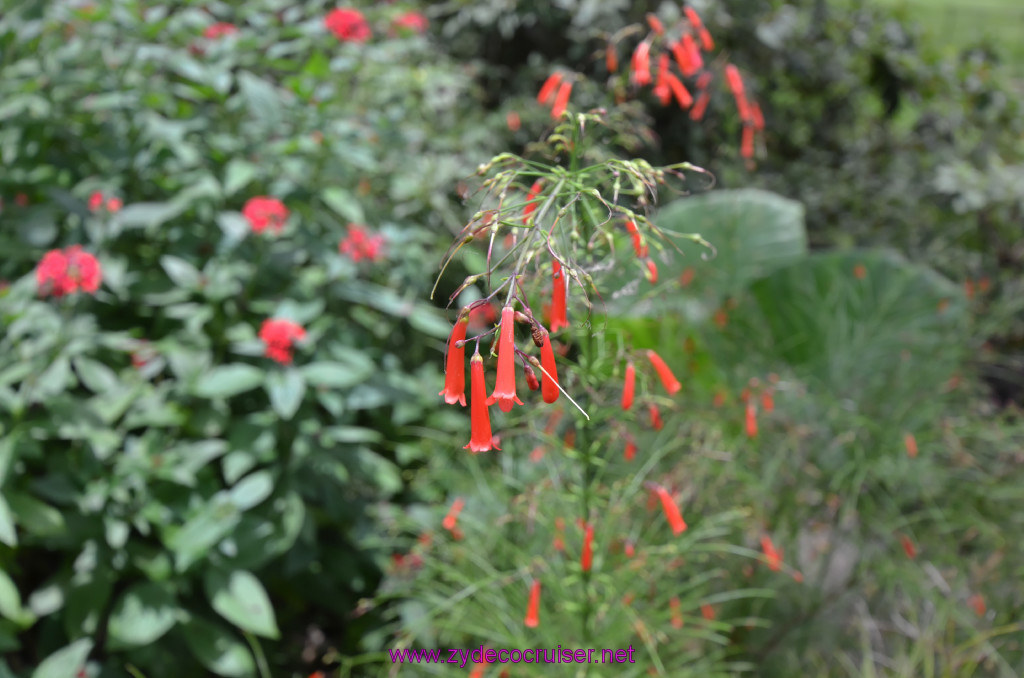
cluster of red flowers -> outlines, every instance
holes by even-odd
[[[334,34],[339,40],[346,42],[364,43],[368,41],[372,35],[370,27],[363,14],[359,10],[352,8],[338,8],[328,13],[324,18],[324,22],[328,30]]]
[[[647,14],[648,35],[634,48],[630,62],[629,80],[636,87],[653,86],[653,93],[663,106],[674,100],[681,109],[690,111],[690,118],[697,121],[702,119],[710,102],[709,86],[713,78],[712,73],[706,69],[703,54],[714,49],[714,40],[693,7],[686,6],[683,10],[684,18],[671,30],[667,30],[661,20],[654,14]],[[743,127],[741,142],[741,155],[745,158],[753,158],[755,132],[764,131],[764,121],[759,104],[748,99],[738,70],[732,63],[725,66],[726,79],[736,101]],[[606,47],[606,66],[610,74],[618,71],[619,63],[616,44],[609,42]],[[686,87],[684,79],[695,78],[696,100]],[[655,59],[656,71],[652,76],[652,59]],[[673,66],[678,69],[678,76],[673,70]]]
[[[88,201],[88,206],[91,211],[96,212],[104,208],[111,213],[115,213],[122,208],[123,204],[121,199],[114,197],[107,198],[102,192],[97,191],[92,194]]]
[[[573,85],[572,81],[564,78],[560,71],[555,71],[546,79],[538,93],[537,102],[543,105],[552,104],[551,117],[557,119],[563,114],[567,107],[570,98]]]
[[[254,232],[260,233],[268,229],[275,233],[281,233],[290,212],[279,199],[267,196],[257,196],[249,199],[243,207],[242,214],[248,221]]]
[[[306,335],[305,330],[293,321],[282,319],[268,319],[263,322],[258,336],[266,345],[266,356],[282,364],[291,364],[293,357],[293,348],[295,341],[304,339]]]
[[[339,252],[347,256],[355,263],[365,259],[375,263],[383,257],[384,246],[386,241],[383,235],[378,234],[372,235],[365,227],[355,224],[348,224],[348,236],[339,243]]]
[[[46,253],[37,266],[35,274],[40,294],[60,297],[80,290],[89,293],[96,293],[102,280],[102,272],[98,261],[95,256],[82,250],[81,246],[75,245],[62,250],[52,250]]]
[[[528,313],[516,312],[512,305],[502,308],[500,324],[497,329],[497,373],[495,385],[491,395],[487,397],[483,360],[480,354],[478,336],[476,350],[470,361],[471,383],[470,397],[471,413],[471,440],[465,447],[476,453],[499,449],[491,430],[489,407],[497,402],[500,411],[507,412],[515,405],[523,405],[516,392],[515,357],[517,353],[521,356],[528,386],[531,390],[540,389],[543,400],[547,403],[554,403],[559,397],[558,374],[549,332]],[[462,310],[449,337],[444,388],[440,393],[448,404],[458,403],[466,407],[465,378],[465,344],[471,309],[488,303],[484,301]],[[528,324],[533,342],[539,348],[540,360],[519,350],[515,342],[515,325],[517,321]],[[539,381],[533,368],[539,368],[542,374]]]

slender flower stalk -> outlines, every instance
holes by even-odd
[[[497,403],[502,412],[509,412],[515,404],[523,405],[522,401],[517,397],[514,364],[515,343],[514,338],[514,308],[510,306],[505,306],[502,311],[502,317],[499,332],[497,376],[495,387],[486,405]]]
[[[541,582],[535,579],[532,584],[529,599],[526,615],[524,619],[524,625],[530,628],[536,628],[539,624],[539,608],[540,602]]]
[[[493,448],[501,449],[493,444],[482,358],[477,350],[471,358],[471,441],[464,448],[469,448],[473,454],[488,451]]]
[[[681,389],[681,385],[671,370],[661,357],[654,350],[647,350],[647,356],[658,375],[664,387],[669,395],[673,395]]]
[[[438,394],[444,396],[447,404],[459,403],[464,407],[466,406],[465,385],[465,344],[459,345],[459,342],[464,342],[469,321],[469,312],[464,310],[459,316],[449,337],[448,352],[446,361],[445,382],[444,389]]]

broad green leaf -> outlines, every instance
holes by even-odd
[[[15,584],[4,571],[0,569],[0,615],[24,627],[31,625],[36,617],[29,611],[23,608],[18,590]]]
[[[264,588],[258,579],[251,573],[243,570],[236,570],[227,575],[219,572],[209,571],[204,578],[207,595],[214,610],[224,618],[240,628],[260,636],[276,639],[280,636],[272,606]]]
[[[3,543],[13,548],[17,546],[18,542],[14,523],[14,519],[9,506],[3,495],[0,493],[0,543]]]
[[[181,627],[185,640],[193,654],[207,669],[218,675],[230,678],[245,678],[255,674],[255,665],[251,652],[246,645],[221,625],[212,623],[197,617],[193,618]]]
[[[286,368],[281,370],[273,370],[268,373],[265,385],[273,409],[283,420],[291,420],[300,407],[306,391],[306,383],[302,373],[293,368]]]
[[[168,531],[165,543],[175,556],[175,566],[178,571],[183,571],[205,556],[207,552],[232,531],[237,525],[240,518],[240,511],[225,497],[218,497],[203,506],[179,528]]]
[[[113,648],[124,648],[144,646],[155,642],[174,626],[179,609],[172,594],[166,586],[151,582],[146,582],[130,587],[122,596],[115,606],[108,623],[109,642]]]
[[[93,635],[96,631],[112,594],[114,572],[110,569],[95,573],[83,583],[72,586],[67,592],[65,610],[62,616],[66,633],[70,636],[81,633]]]
[[[139,228],[156,227],[180,215],[185,210],[183,206],[172,202],[135,203],[127,205],[111,218],[122,228]]]
[[[283,108],[281,104],[281,97],[282,93],[269,82],[251,73],[243,71],[238,73],[236,77],[241,96],[249,110],[250,116],[270,127],[279,125],[283,119]]]
[[[244,364],[230,364],[215,367],[199,377],[194,390],[196,396],[210,398],[228,398],[253,389],[264,381],[264,372],[255,366]]]
[[[84,386],[94,393],[106,393],[118,387],[119,381],[115,372],[104,364],[83,356],[77,356],[71,361],[76,373]]]
[[[274,478],[272,472],[264,470],[255,472],[239,481],[229,492],[230,499],[240,511],[245,511],[261,503],[274,491]]]
[[[351,387],[366,380],[373,373],[373,365],[369,363],[363,365],[345,364],[334,362],[317,362],[304,365],[298,369],[311,385],[342,389]]]
[[[50,655],[42,661],[31,675],[31,678],[76,678],[80,669],[84,666],[86,660],[93,646],[93,641],[88,638],[81,638]]]
[[[54,508],[26,494],[18,492],[7,492],[5,496],[17,523],[23,527],[26,532],[42,537],[59,535],[67,529],[61,512]]]
[[[70,362],[65,356],[60,356],[38,377],[33,394],[33,398],[37,402],[50,398],[66,390],[72,377],[71,372]]]
[[[257,166],[252,163],[237,158],[230,161],[225,169],[224,190],[226,195],[230,196],[253,180],[257,174]]]
[[[187,261],[181,258],[170,255],[165,255],[160,258],[160,263],[162,267],[174,284],[183,289],[194,289],[198,287],[202,276],[197,268]]]
[[[323,190],[321,194],[321,198],[325,204],[345,220],[356,223],[364,223],[365,219],[364,213],[360,204],[352,194],[340,188],[334,187],[330,187]]]

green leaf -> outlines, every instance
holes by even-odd
[[[306,391],[306,383],[301,372],[293,368],[287,368],[280,370],[275,370],[268,373],[265,385],[273,409],[282,419],[288,420],[292,419],[300,406]]]
[[[42,661],[31,675],[31,678],[76,678],[80,669],[84,666],[86,660],[93,646],[93,641],[88,638],[82,638],[55,652]]]
[[[3,495],[0,493],[0,542],[1,542],[13,548],[18,545],[17,535],[14,524],[14,519],[9,506]]]
[[[166,545],[175,554],[175,567],[179,572],[185,570],[201,558],[236,527],[240,518],[240,512],[226,496],[218,496],[203,506],[178,529],[169,530],[165,540]]]
[[[226,195],[230,196],[240,189],[248,184],[257,174],[257,166],[247,161],[236,158],[230,161],[225,169],[224,190]]]
[[[29,611],[22,607],[20,595],[15,584],[4,571],[0,569],[0,615],[23,627],[30,626],[35,620],[35,616]]]
[[[182,213],[186,206],[171,202],[149,202],[147,203],[135,203],[127,205],[110,218],[121,228],[150,228],[158,226],[176,217]]]
[[[245,511],[261,503],[274,491],[274,478],[270,471],[256,471],[238,482],[229,492],[230,499],[240,511]]]
[[[94,393],[106,393],[119,387],[119,381],[115,372],[105,365],[94,360],[81,356],[76,356],[72,361],[76,373],[84,386]]]
[[[115,606],[108,623],[109,638],[112,649],[119,649],[149,645],[161,637],[174,626],[179,609],[172,594],[167,587],[153,582],[146,582],[132,586],[126,591]]]
[[[264,587],[254,575],[244,570],[237,570],[226,576],[219,572],[209,571],[204,578],[207,595],[214,610],[224,618],[242,629],[267,638],[276,639],[280,636],[272,606]]]
[[[65,356],[60,356],[38,377],[33,394],[34,402],[40,402],[59,394],[66,390],[72,377],[71,372],[70,362]]]
[[[228,398],[251,390],[264,381],[264,371],[254,366],[246,364],[229,364],[215,367],[198,378],[194,391],[196,396],[210,398]]]
[[[161,265],[174,284],[183,289],[194,289],[198,287],[201,279],[201,275],[198,269],[187,261],[181,258],[170,255],[165,255],[160,258]]]
[[[248,647],[222,626],[194,617],[181,628],[186,642],[193,654],[207,669],[218,675],[230,678],[244,678],[254,675],[255,665],[252,655]]]
[[[252,117],[270,127],[279,125],[283,119],[283,109],[281,103],[281,93],[269,82],[251,73],[243,71],[238,73],[236,79],[239,86],[240,95],[245,102]]]
[[[311,385],[342,389],[351,387],[366,380],[373,373],[373,365],[368,363],[360,365],[354,364],[343,364],[335,362],[314,362],[302,366],[298,369]]]
[[[5,496],[18,524],[31,534],[42,537],[55,536],[61,534],[67,529],[61,512],[46,504],[24,493],[8,492]]]
[[[364,212],[359,202],[349,192],[337,187],[330,187],[323,190],[320,196],[324,203],[345,220],[356,223],[363,223],[365,220]]]
[[[244,239],[251,229],[249,223],[241,213],[237,212],[221,212],[216,217],[217,224],[221,229],[224,234],[226,242],[230,245],[239,242]]]

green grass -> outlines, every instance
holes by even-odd
[[[963,48],[985,43],[993,45],[1006,60],[1008,67],[1016,73],[1024,75],[1024,42],[1021,38],[1024,33],[1024,4],[1017,0],[983,0],[977,3],[970,0],[874,0],[879,3],[902,9],[911,20],[919,22],[924,29],[935,38],[946,43],[951,51],[958,51]]]

